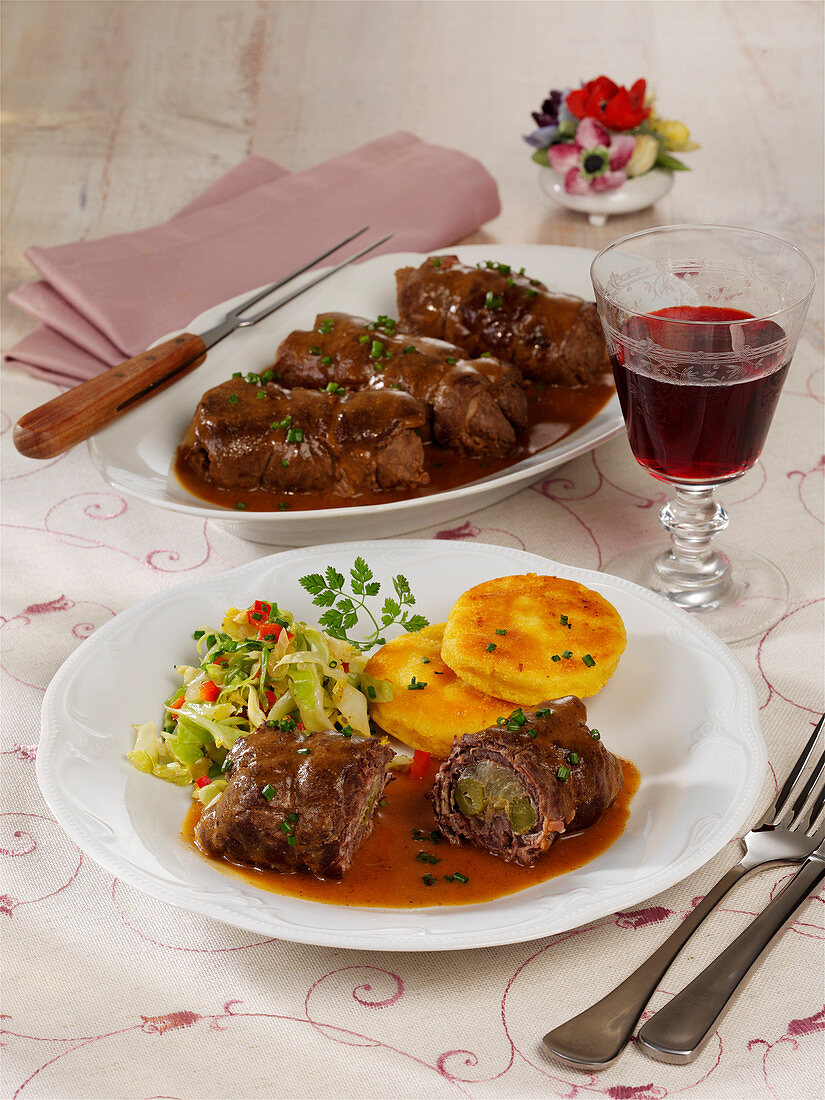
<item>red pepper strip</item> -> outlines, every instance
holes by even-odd
[[[344,661],[343,663],[342,661],[342,667],[344,672],[347,673],[349,672],[349,663]]]
[[[305,725],[301,722],[297,722],[296,729],[301,732],[304,732],[306,729]]]
[[[271,604],[256,600],[252,606],[247,609],[247,615],[249,623],[259,623],[268,618],[271,612]]]
[[[198,788],[202,788],[212,783],[212,780],[207,776],[202,776],[196,780],[195,784]]]
[[[421,779],[426,776],[429,766],[431,753],[416,749],[414,755],[409,772],[411,778],[416,779]]]
[[[259,640],[267,642],[274,642],[278,640],[283,628],[278,624],[266,622],[258,624],[257,636]]]
[[[210,680],[205,680],[200,686],[200,694],[202,701],[208,702],[212,702],[216,700],[220,693],[220,689],[217,684]]]
[[[266,688],[264,693],[267,701],[267,706],[271,708],[275,704],[277,697],[275,692],[267,689]]]
[[[170,709],[174,710],[178,710],[184,705],[185,701],[185,695],[182,695],[170,705]]]

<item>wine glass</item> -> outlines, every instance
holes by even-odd
[[[759,458],[805,318],[816,279],[813,264],[799,249],[776,237],[746,228],[710,225],[660,227],[624,237],[599,252],[591,265],[591,277],[631,448],[637,461],[658,479],[675,487],[675,497],[660,510],[659,518],[671,537],[671,547],[655,554],[662,544],[633,548],[604,568],[659,592],[684,609],[695,613],[725,641],[740,641],[768,629],[787,609],[788,583],[783,573],[759,554],[737,548],[732,561],[713,541],[729,524],[728,514],[714,498],[714,490],[746,474]]]

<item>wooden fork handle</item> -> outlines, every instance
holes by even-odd
[[[182,333],[63,393],[21,417],[14,429],[13,437],[16,448],[24,456],[37,459],[53,458],[86,439],[137,405],[174,382],[204,361],[206,346],[200,336],[188,333]]]

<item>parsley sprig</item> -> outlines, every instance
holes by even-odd
[[[424,616],[411,613],[410,608],[416,603],[408,581],[401,573],[391,578],[395,596],[385,596],[380,613],[380,622],[367,603],[367,598],[379,595],[381,583],[375,580],[373,572],[360,555],[350,570],[350,596],[344,592],[345,576],[329,565],[323,574],[315,573],[300,578],[299,583],[313,598],[313,604],[327,609],[319,618],[319,625],[332,636],[348,642],[363,651],[386,643],[381,631],[396,623],[409,633],[417,632],[430,624]],[[365,639],[357,640],[347,635],[357,623],[361,612],[366,613],[375,628]]]

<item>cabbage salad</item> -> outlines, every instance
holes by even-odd
[[[174,666],[183,682],[164,703],[164,719],[159,732],[154,721],[134,725],[136,740],[128,758],[137,769],[181,786],[193,785],[193,796],[206,806],[219,798],[225,788],[229,752],[237,739],[265,722],[276,723],[284,730],[298,730],[310,734],[337,729],[346,736],[371,734],[367,699],[388,700],[393,690],[386,681],[373,679],[363,671],[368,659],[358,646],[331,636],[298,620],[272,602],[257,600],[247,609],[229,608],[219,630],[206,626],[193,634],[200,663]]]

